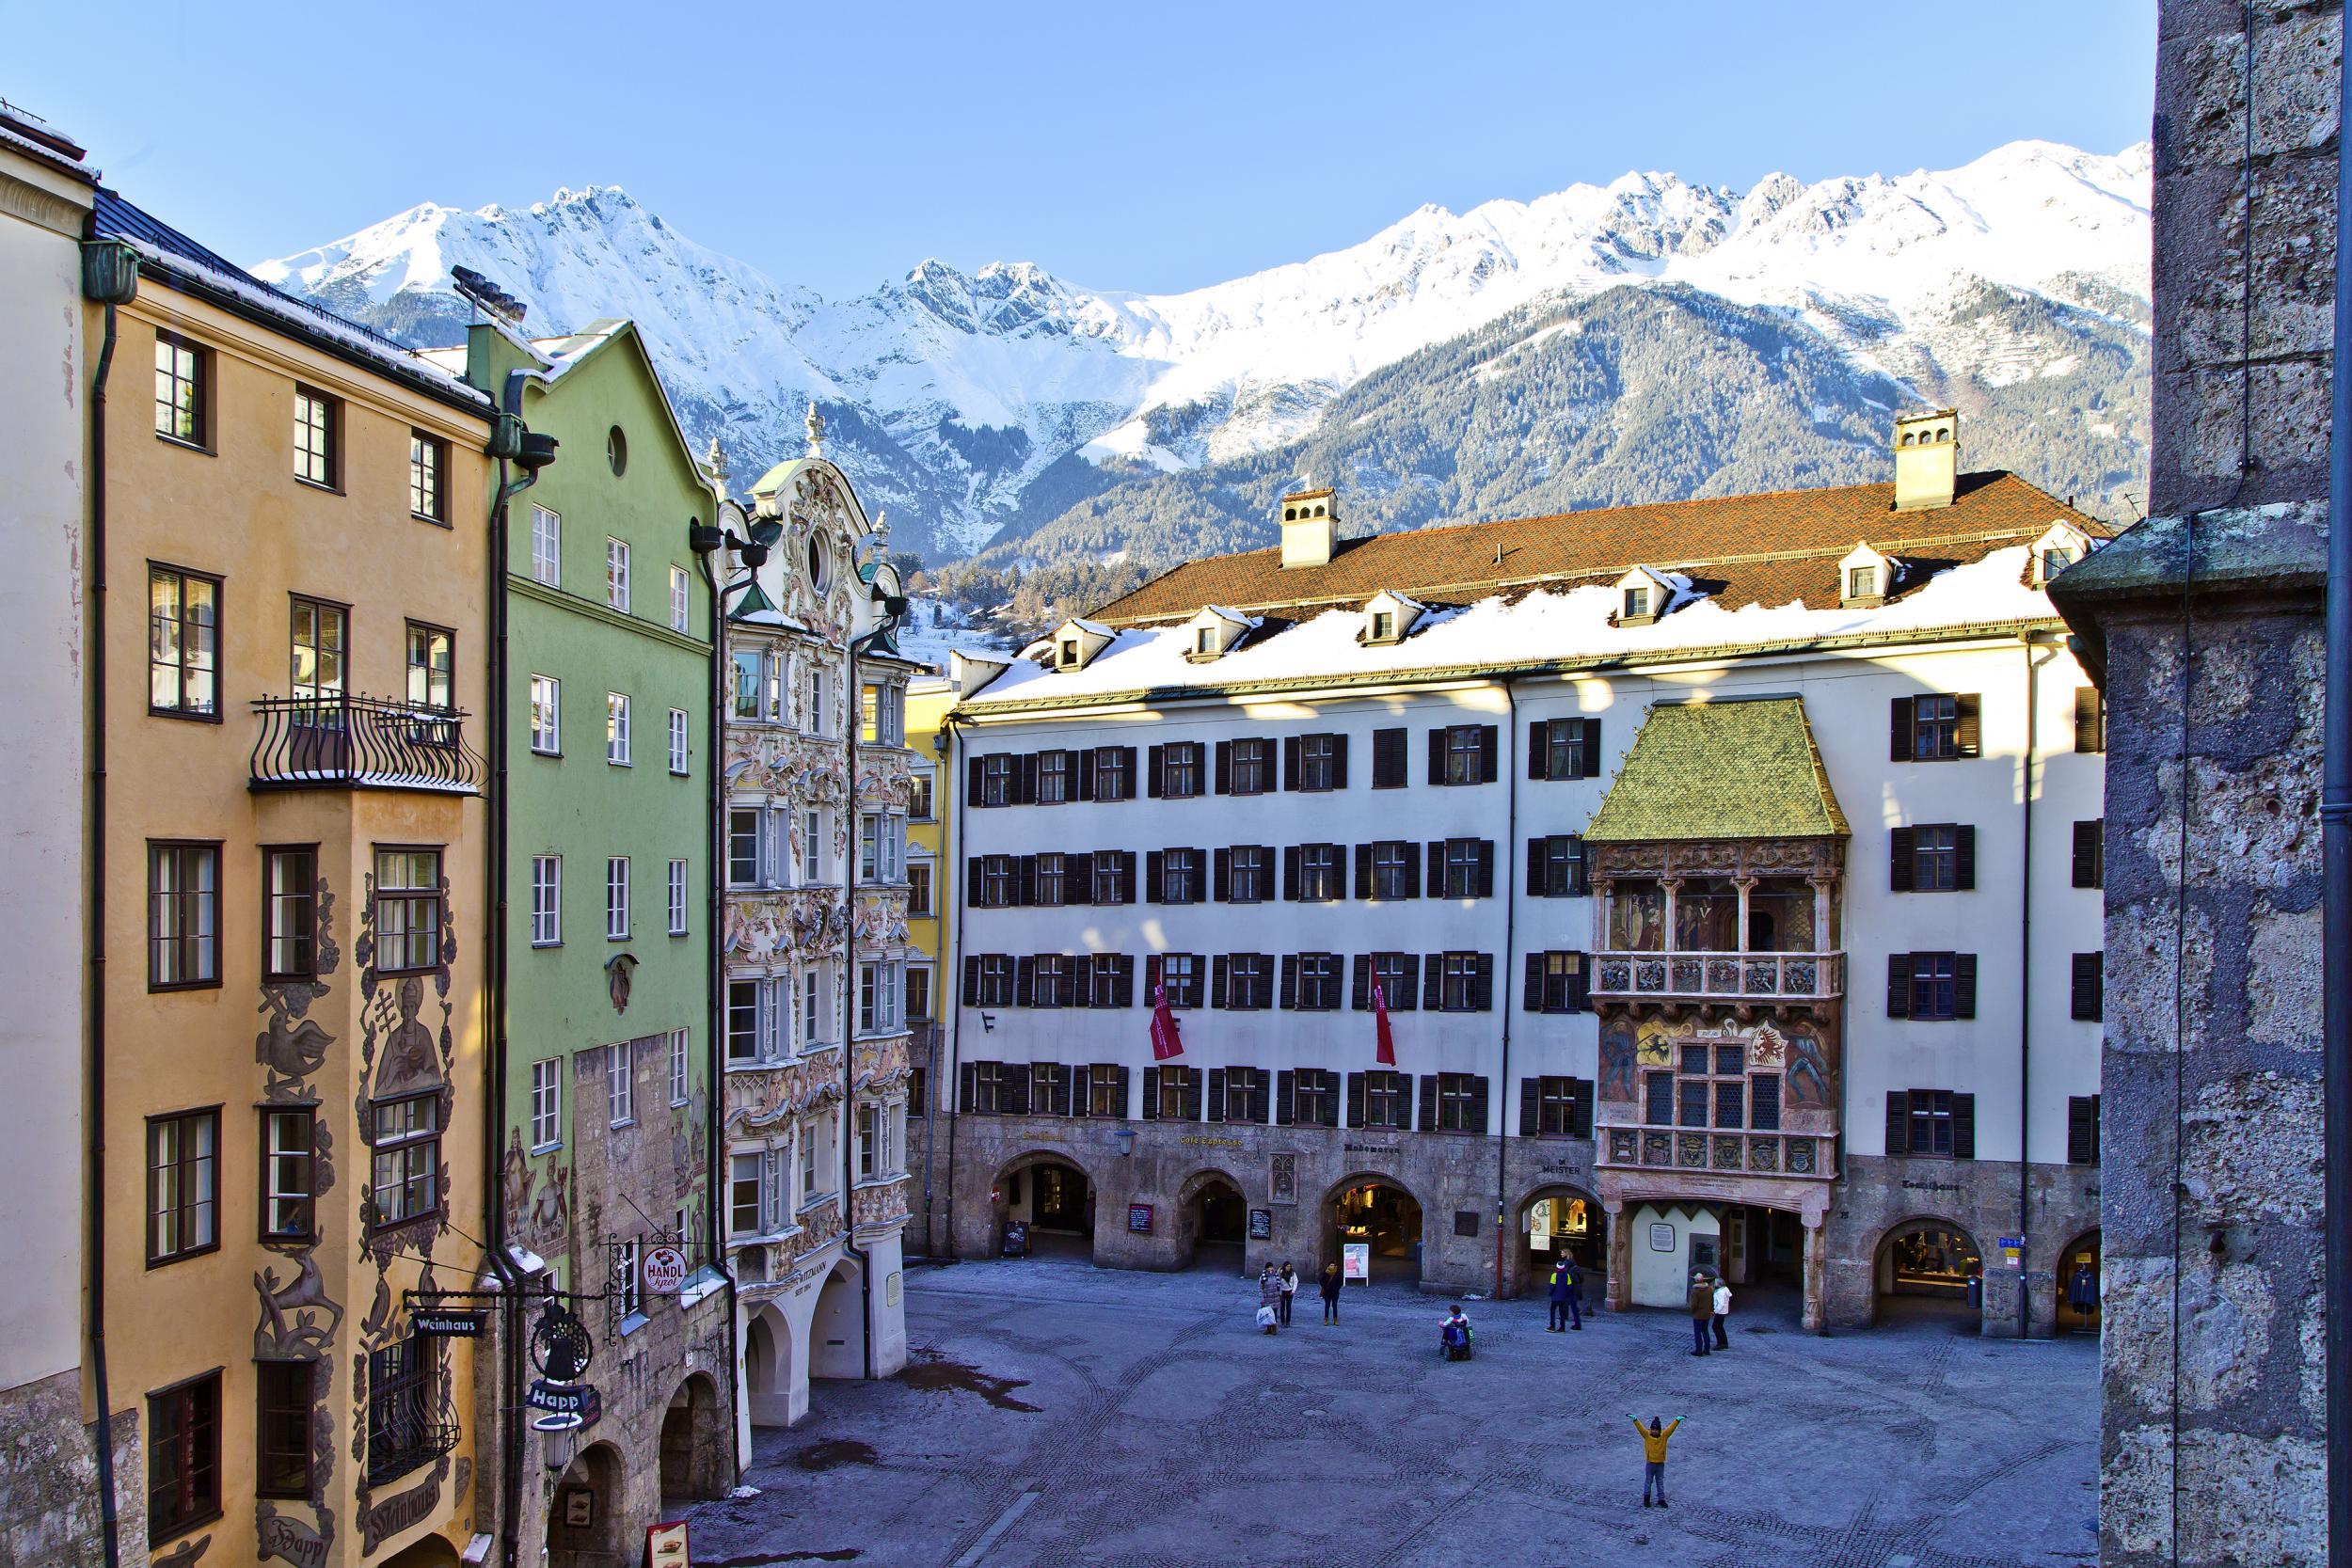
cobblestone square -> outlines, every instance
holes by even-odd
[[[2072,1568],[2095,1560],[2096,1341],[1987,1341],[1929,1318],[1822,1338],[1800,1331],[1795,1298],[1751,1294],[1739,1305],[1730,1354],[1692,1358],[1687,1319],[1666,1311],[1588,1316],[1583,1333],[1547,1334],[1543,1301],[1469,1302],[1478,1354],[1470,1363],[1440,1363],[1436,1338],[1445,1301],[1391,1284],[1350,1288],[1337,1326],[1323,1326],[1311,1284],[1298,1297],[1295,1325],[1270,1338],[1254,1328],[1255,1286],[1222,1271],[1154,1275],[1039,1258],[908,1272],[905,1312],[916,1361],[902,1377],[879,1384],[822,1382],[802,1426],[755,1433],[755,1497],[699,1505],[691,1514],[696,1563],[715,1568],[832,1560],[930,1568],[1176,1568],[1186,1564],[1452,1566],[1672,1563],[1680,1568]],[[1670,1449],[1671,1510],[1641,1508],[1642,1456],[1627,1413],[1687,1417]]]

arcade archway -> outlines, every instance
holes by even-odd
[[[580,1453],[559,1478],[548,1522],[547,1560],[550,1568],[604,1568],[626,1560],[625,1524],[623,1517],[623,1463],[617,1450],[610,1443],[597,1443]]]
[[[664,1412],[660,1435],[660,1492],[665,1506],[717,1497],[726,1491],[727,1434],[720,1425],[716,1386],[703,1373],[692,1373],[680,1385]]]
[[[1371,1280],[1416,1283],[1421,1279],[1423,1227],[1422,1206],[1404,1185],[1375,1175],[1352,1178],[1334,1189],[1327,1202],[1327,1259],[1347,1267],[1347,1247],[1352,1244],[1365,1247]]]
[[[1524,1290],[1541,1290],[1557,1261],[1571,1259],[1583,1276],[1583,1291],[1587,1301],[1597,1301],[1604,1288],[1607,1264],[1606,1213],[1597,1200],[1578,1188],[1557,1185],[1538,1189],[1522,1202],[1519,1215],[1520,1275]]]
[[[834,1266],[820,1291],[811,1323],[809,1345],[809,1374],[811,1379],[858,1379],[865,1374],[865,1333],[864,1307],[859,1268],[846,1258]]]
[[[1074,1163],[1052,1156],[1032,1156],[1015,1162],[999,1174],[994,1185],[995,1238],[997,1252],[1092,1259],[1095,1228],[1096,1195],[1091,1180]]]
[[[1882,1323],[1942,1318],[1962,1324],[1981,1323],[1983,1255],[1971,1235],[1951,1221],[1932,1217],[1910,1220],[1891,1227],[1879,1243],[1875,1258],[1876,1317]]]
[[[2101,1325],[2102,1273],[2101,1233],[2096,1227],[2073,1240],[2059,1253],[2056,1269],[2057,1297],[2055,1325],[2057,1333],[2098,1335]]]
[[[752,1315],[744,1337],[745,1384],[750,1423],[755,1426],[787,1426],[791,1420],[791,1348],[789,1325],[776,1307],[768,1304]]]
[[[1188,1266],[1241,1274],[1246,1260],[1248,1215],[1246,1203],[1237,1183],[1222,1171],[1205,1171],[1189,1178],[1179,1190],[1179,1211],[1190,1243]]]

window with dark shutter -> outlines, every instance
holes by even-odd
[[[1949,1095],[1951,1125],[1951,1152],[1954,1159],[1972,1160],[1976,1157],[1975,1141],[1974,1093],[1956,1093]]]
[[[2067,1160],[2069,1164],[2096,1165],[2100,1163],[2099,1133],[2099,1095],[2070,1097],[2068,1103],[2068,1138]]]
[[[1373,733],[1373,768],[1372,787],[1376,789],[1405,787],[1408,782],[1406,774],[1407,729],[1397,727],[1378,729]]]
[[[1888,955],[1885,1013],[1891,1019],[1905,1019],[1910,1017],[1911,1006],[1910,976],[1911,954],[1897,953]]]
[[[2104,694],[2097,688],[2085,686],[2075,689],[2074,710],[2074,750],[2078,753],[2097,753],[2106,751]]]
[[[2103,820],[2075,821],[2073,826],[2072,868],[2072,885],[2076,888],[2096,889],[2103,886]]]
[[[2103,1021],[2103,951],[2072,954],[2071,991],[2071,1017],[2076,1021]]]
[[[1910,1120],[1909,1095],[1903,1091],[1890,1090],[1886,1092],[1884,1134],[1885,1151],[1889,1157],[1904,1157],[1910,1153]]]

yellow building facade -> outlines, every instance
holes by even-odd
[[[930,1159],[926,1120],[941,1074],[950,1064],[944,1017],[954,992],[948,967],[951,956],[956,887],[951,838],[955,777],[949,763],[950,735],[946,720],[957,695],[952,682],[941,676],[925,676],[910,681],[906,699],[905,739],[913,757],[913,792],[908,820],[909,946],[912,954],[907,972],[906,1015],[911,1026],[910,1058],[918,1087],[909,1105],[910,1156],[916,1186],[909,1228],[918,1252],[935,1257],[946,1249],[947,1212],[943,1194],[934,1190],[933,1179],[945,1180],[944,1168]]]
[[[102,192],[96,226],[136,283],[90,344],[103,499],[92,656],[104,783],[94,807],[104,986],[96,1067],[104,1135],[102,1335],[123,1487],[144,1505],[119,1526],[122,1560],[428,1565],[486,1560],[491,1539],[473,1530],[475,1468],[497,1461],[474,1443],[471,1340],[419,1324],[479,1283],[486,1105],[483,992],[486,818],[478,726],[485,693],[489,404],[477,392],[322,312],[283,298],[131,205]]]

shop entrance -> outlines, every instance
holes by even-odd
[[[1243,1269],[1248,1218],[1242,1196],[1232,1183],[1220,1177],[1202,1178],[1184,1210],[1193,1240],[1192,1267],[1210,1267],[1227,1273],[1238,1273]]]
[[[550,1568],[600,1568],[622,1561],[627,1531],[621,1515],[622,1466],[618,1452],[610,1443],[596,1443],[576,1457],[559,1480],[548,1523],[547,1560]]]
[[[1583,1276],[1582,1289],[1586,1301],[1597,1303],[1605,1290],[1607,1261],[1606,1215],[1598,1202],[1578,1190],[1560,1187],[1543,1190],[1525,1204],[1520,1216],[1523,1239],[1522,1275],[1528,1289],[1541,1292],[1555,1263],[1564,1258],[1572,1259]]]
[[[2101,1325],[2101,1231],[2094,1229],[2070,1243],[2060,1253],[2057,1274],[2057,1307],[2055,1323],[2057,1333],[2098,1335]]]
[[[1007,1173],[999,1181],[999,1238],[1018,1237],[1020,1247],[1028,1254],[1092,1259],[1096,1197],[1088,1177],[1074,1165],[1057,1160],[1046,1160]]]
[[[1927,1219],[1898,1226],[1881,1243],[1876,1259],[1877,1316],[1883,1322],[1940,1318],[1974,1323],[1981,1320],[1982,1257],[1972,1236],[1948,1221]]]
[[[1344,1246],[1361,1243],[1369,1247],[1370,1277],[1375,1281],[1392,1280],[1415,1284],[1420,1280],[1422,1242],[1422,1213],[1419,1202],[1403,1187],[1378,1180],[1362,1180],[1341,1188],[1330,1200],[1331,1235],[1327,1259],[1345,1263]]]

